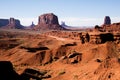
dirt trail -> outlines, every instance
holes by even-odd
[[[65,38],[61,38],[54,36],[50,36],[48,37],[55,38],[57,40],[65,41],[66,39]]]

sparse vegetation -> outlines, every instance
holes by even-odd
[[[78,75],[74,75],[73,78],[73,80],[78,80]]]
[[[59,71],[58,75],[62,75],[66,73],[65,70],[66,69],[63,69]]]

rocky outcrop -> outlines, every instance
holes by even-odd
[[[115,23],[108,25],[97,26],[97,24],[94,28],[94,32],[97,32],[95,31],[100,32],[119,32],[120,30],[120,21],[119,23]]]
[[[40,16],[39,15],[38,21],[38,25],[33,29],[38,30],[64,30],[66,28],[63,28],[63,27],[59,25],[58,18],[57,16],[52,13],[47,13],[49,14],[44,14]]]
[[[90,41],[90,35],[87,33],[79,33],[80,39],[80,40],[82,44]]]
[[[102,26],[103,30],[103,31],[112,32],[119,32],[120,30],[120,23],[114,23],[110,25],[104,25]]]
[[[111,24],[111,20],[109,16],[106,16],[104,20],[104,24],[100,26],[97,25],[95,26],[93,31],[94,31],[97,32],[95,31],[102,32],[119,32],[120,30],[120,22]]]
[[[48,71],[39,71],[32,69],[28,69],[30,68],[25,69],[22,74],[18,75],[20,74],[18,74],[14,71],[12,63],[8,61],[0,61],[0,80],[32,80],[30,79],[34,80],[32,79],[39,80],[49,78],[52,76],[47,74]]]
[[[47,73],[47,71],[39,71],[32,69],[29,68],[25,69],[23,73],[21,75],[20,80],[35,80],[33,79],[37,80],[41,80],[44,79],[49,78],[52,76],[50,75],[46,75]]]
[[[19,80],[20,76],[14,71],[12,63],[8,61],[0,61],[0,80]]]
[[[10,29],[23,29],[25,27],[21,25],[19,20],[12,18],[8,19],[10,20],[6,19],[0,19],[0,26],[1,28]]]
[[[105,16],[104,21],[104,25],[110,25],[111,24],[111,20],[109,16]]]
[[[80,33],[80,40],[82,44],[84,43],[90,42],[90,43],[101,44],[106,42],[111,41],[113,42],[114,41],[115,43],[117,43],[117,44],[120,43],[120,37],[119,37],[120,36],[120,33],[110,33],[110,32],[91,32],[91,33]],[[87,34],[87,35],[86,35]],[[82,36],[82,37],[81,36]],[[85,37],[86,36],[86,37]]]
[[[99,44],[104,43],[108,41],[114,41],[114,34],[110,33],[94,33],[96,34],[91,34],[90,37],[90,42],[93,43]]]

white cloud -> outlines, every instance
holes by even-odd
[[[66,25],[75,26],[89,26],[102,25],[104,21],[104,18],[84,18],[70,17],[66,18],[68,17],[64,18],[60,18],[59,21],[60,19],[60,23],[61,21],[65,21]],[[112,24],[113,23],[120,22],[120,17],[111,17]]]
[[[120,22],[120,17],[112,17],[111,19],[112,23],[115,23]]]
[[[27,26],[28,26],[32,24],[33,21],[35,25],[36,24],[38,23],[38,18],[18,18],[20,21],[22,25]]]
[[[81,18],[72,17],[68,18],[62,18],[58,19],[61,21],[65,21],[66,24],[72,26],[93,26],[97,24],[100,24],[102,20],[101,19],[93,18]]]

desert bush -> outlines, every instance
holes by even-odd
[[[65,70],[63,69],[59,71],[58,75],[62,75],[65,74]]]

